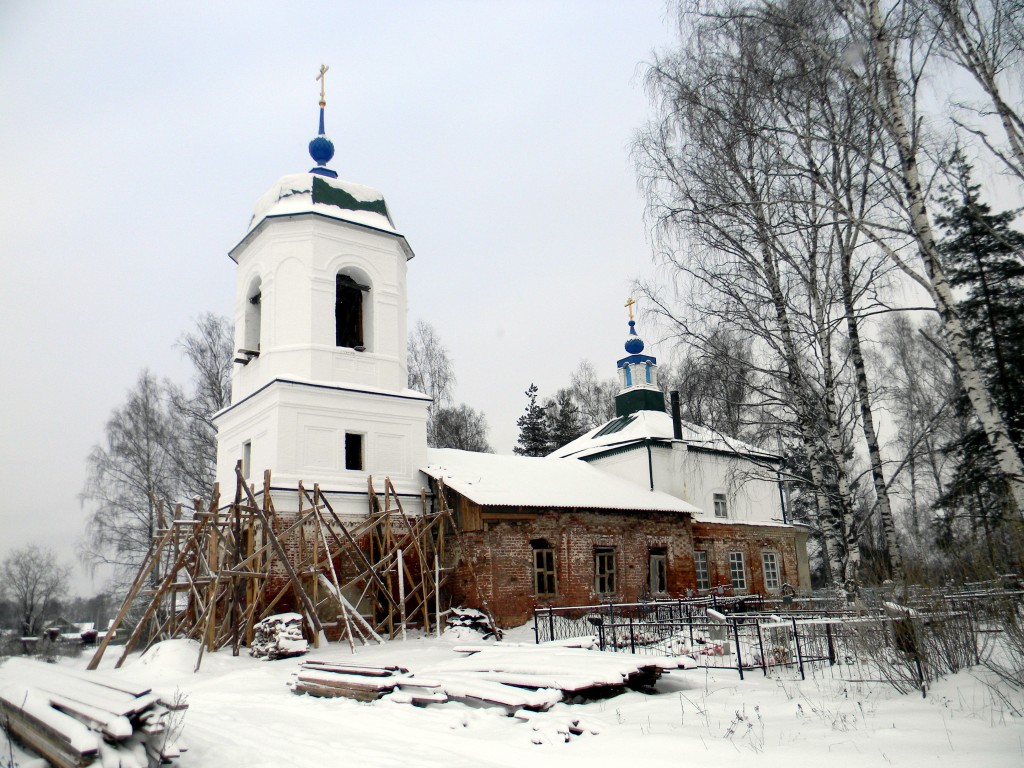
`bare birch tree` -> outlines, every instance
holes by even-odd
[[[691,29],[686,49],[656,59],[647,76],[661,118],[641,134],[636,145],[637,161],[648,199],[648,211],[663,239],[662,262],[673,272],[686,275],[691,283],[687,299],[695,317],[712,318],[720,326],[731,327],[757,340],[763,404],[778,411],[798,434],[809,469],[817,513],[833,582],[856,581],[857,561],[851,498],[846,472],[830,332],[834,296],[818,265],[820,214],[805,191],[794,197],[787,155],[796,148],[758,139],[765,126],[776,125],[784,118],[780,103],[761,98],[771,86],[757,78],[780,62],[779,52],[762,44],[763,36],[755,25],[739,23],[726,26],[708,24]],[[655,309],[686,329],[680,333],[692,340],[707,340],[710,335],[674,312],[671,299],[650,291]]]
[[[213,415],[230,404],[233,351],[233,329],[227,318],[210,313],[198,317],[194,328],[181,336],[178,345],[192,366],[192,381],[187,389],[174,384],[166,384],[173,423],[169,431],[170,444],[169,448],[178,478],[186,495],[205,497],[210,494],[216,475],[216,430],[212,422]]]
[[[0,596],[6,596],[13,605],[20,623],[20,631],[29,636],[37,636],[44,627],[43,622],[54,614],[59,601],[67,595],[70,568],[58,561],[53,551],[36,545],[31,545],[11,551],[0,565]]]
[[[114,566],[123,577],[142,561],[158,525],[158,505],[161,501],[178,499],[181,487],[170,450],[173,419],[169,406],[166,388],[151,372],[144,371],[128,394],[125,404],[114,410],[106,425],[104,440],[93,448],[87,460],[87,481],[80,498],[91,510],[87,526],[87,559],[93,563]]]
[[[931,298],[942,321],[944,335],[966,395],[978,419],[1019,513],[1024,515],[1024,464],[986,385],[970,345],[937,246],[930,205],[929,159],[925,149],[929,126],[922,103],[921,87],[927,74],[935,69],[936,53],[942,49],[942,36],[923,9],[911,0],[897,0],[884,4],[879,0],[756,0],[745,4],[726,0],[702,4],[699,13],[720,23],[742,20],[785,31],[793,46],[803,48],[824,67],[828,67],[857,89],[865,107],[877,117],[886,148],[874,161],[874,179],[888,194],[887,216],[861,221],[861,228],[909,278],[921,285]],[[1013,24],[1002,29],[1008,46],[1020,46]],[[965,27],[959,34],[970,36],[977,32]]]

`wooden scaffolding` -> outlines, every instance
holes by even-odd
[[[206,508],[198,498],[191,515],[186,516],[178,504],[170,521],[159,504],[159,527],[121,607],[87,668],[96,669],[118,627],[133,625],[116,667],[137,647],[170,638],[191,638],[201,643],[195,669],[199,669],[204,651],[215,651],[230,645],[234,655],[252,642],[256,623],[286,609],[300,613],[315,647],[329,638],[347,642],[354,652],[356,640],[364,644],[404,634],[409,625],[438,631],[447,606],[442,606],[442,586],[450,569],[446,560],[447,538],[460,536],[440,488],[430,511],[426,491],[422,491],[422,512],[408,515],[390,479],[385,478],[380,496],[368,478],[368,513],[356,519],[342,520],[317,484],[310,490],[298,485],[298,511],[279,514],[275,509],[269,470],[265,472],[261,491],[245,482],[240,461],[236,466],[236,487],[232,503],[222,506],[217,485]]]

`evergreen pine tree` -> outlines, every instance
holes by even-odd
[[[516,455],[537,457],[546,455],[550,441],[547,421],[544,408],[537,403],[538,387],[533,382],[525,393],[529,399],[524,414],[516,421],[520,431],[514,451]]]
[[[549,439],[549,453],[571,442],[587,432],[580,409],[575,402],[570,389],[560,389],[553,400],[549,400],[544,409],[547,415]]]
[[[1019,211],[991,212],[990,207],[979,199],[979,185],[971,183],[971,169],[962,156],[956,155],[953,161],[958,184],[944,188],[943,202],[946,212],[936,217],[936,222],[946,230],[947,235],[940,244],[943,262],[952,286],[966,293],[957,305],[988,385],[1006,422],[1011,438],[1020,450],[1024,433],[1024,396],[1019,385],[1024,369],[1024,235],[1009,226]]]
[[[957,306],[981,370],[1019,453],[1024,445],[1024,397],[1019,383],[1024,375],[1024,235],[1010,228],[1017,211],[994,213],[979,197],[979,185],[971,183],[971,168],[959,154],[952,159],[956,184],[943,188],[944,211],[935,220],[947,232],[939,247],[950,284],[962,294]],[[981,427],[975,423],[945,450],[957,458],[957,469],[938,505],[944,513],[938,544],[951,549],[960,547],[954,525],[957,518],[967,517],[969,537],[983,533],[989,560],[996,568],[1001,557],[993,535],[1003,516],[1013,508],[1004,481]],[[957,408],[961,418],[971,413],[964,394]]]

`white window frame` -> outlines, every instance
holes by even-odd
[[[734,591],[745,591],[747,587],[744,552],[740,551],[732,551],[728,553],[731,585]]]
[[[776,592],[780,590],[781,586],[781,576],[779,564],[779,557],[777,552],[770,550],[764,550],[762,553],[762,560],[765,590],[771,592]]]
[[[696,588],[700,591],[710,591],[711,585],[708,552],[705,550],[694,550],[694,558],[696,581]]]
[[[714,516],[717,518],[728,518],[728,503],[726,494],[722,493],[713,493],[713,504]]]

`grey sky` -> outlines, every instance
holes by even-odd
[[[651,264],[627,144],[649,111],[636,66],[671,37],[661,0],[618,2],[245,3],[241,4],[7,1],[0,6],[0,260],[0,304],[5,360],[0,397],[0,555],[30,541],[50,541],[69,558],[86,520],[78,502],[86,455],[143,367],[182,380],[186,370],[174,341],[205,310],[229,314],[234,276],[227,252],[245,232],[252,206],[277,177],[311,167],[305,144],[316,133],[317,67],[329,63],[327,131],[337,146],[333,167],[340,177],[379,188],[417,255],[410,265],[410,324],[421,317],[434,325],[455,359],[459,398],[486,412],[495,449],[510,453],[527,386],[534,381],[550,395],[585,357],[610,376],[625,334],[625,302],[631,281]]]

